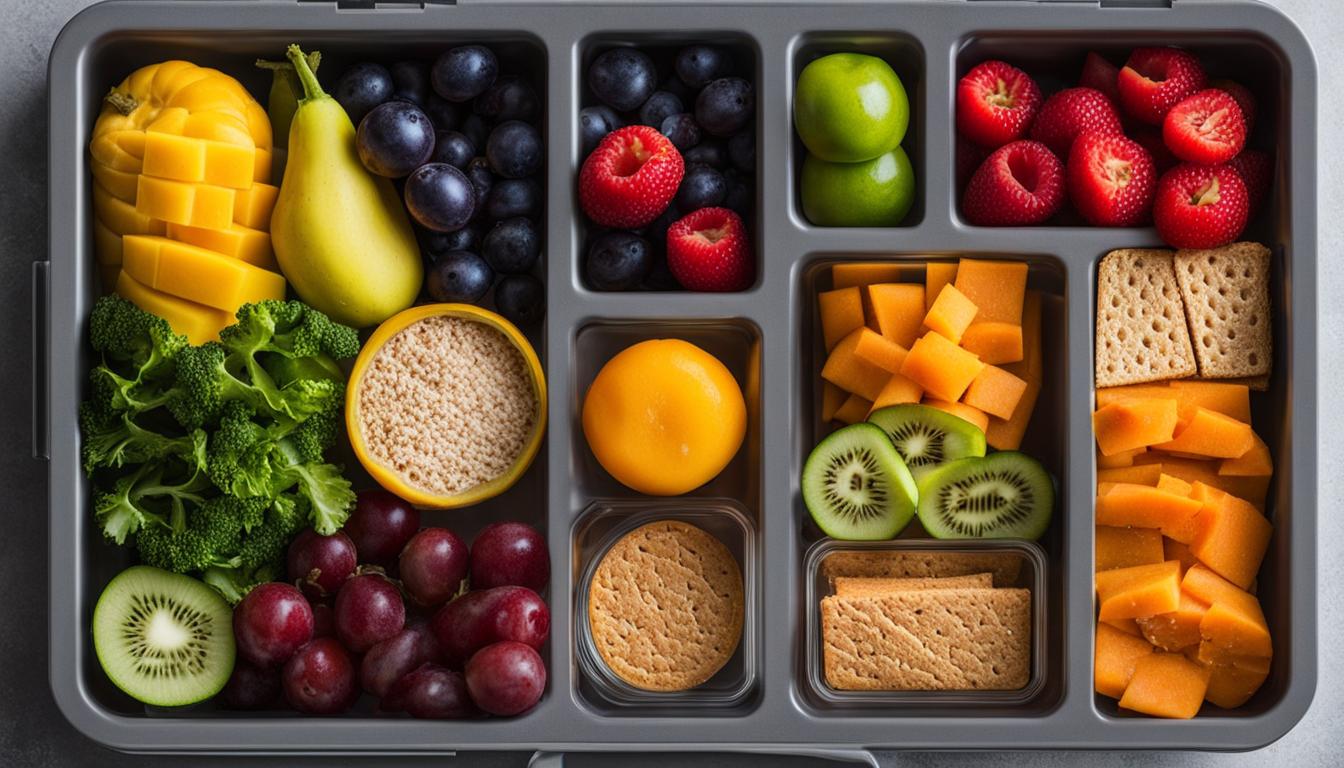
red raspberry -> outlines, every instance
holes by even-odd
[[[1255,97],[1247,87],[1239,83],[1225,79],[1211,81],[1210,86],[1228,92],[1237,103],[1246,122],[1246,136],[1250,136],[1253,130],[1257,108],[1257,103]]]
[[[1061,91],[1049,97],[1042,107],[1031,130],[1031,139],[1046,144],[1059,158],[1067,158],[1073,141],[1077,136],[1086,131],[1096,131],[1109,134],[1121,134],[1122,129],[1118,113],[1113,105],[1101,92],[1091,88],[1076,87]]]
[[[1156,184],[1156,175],[1150,155],[1140,144],[1122,135],[1111,135],[1089,132],[1081,135],[1075,140],[1067,164],[1068,190],[1071,204],[1088,222],[1096,226],[1124,227],[1142,224],[1149,217]]]
[[[1248,200],[1246,187],[1238,173],[1229,165],[1208,166],[1185,163],[1171,170],[1159,179],[1153,212],[1154,224],[1160,237],[1174,248],[1214,248],[1234,241],[1242,233],[1248,217]]]
[[[986,149],[958,135],[955,139],[954,148],[954,168],[955,178],[958,188],[963,188],[988,154]]]
[[[1118,76],[1117,85],[1121,106],[1127,114],[1142,122],[1154,125],[1160,124],[1170,108],[1183,99],[1205,87],[1206,76],[1195,56],[1183,50],[1169,48],[1138,48],[1133,51]]]
[[[1064,201],[1064,173],[1062,163],[1045,145],[1034,141],[1020,140],[1006,145],[993,152],[976,171],[969,182],[962,200],[962,214],[973,224],[981,226],[1007,226],[1040,224],[1059,211]]]
[[[1117,80],[1119,72],[1119,68],[1095,52],[1088,52],[1079,81],[1080,86],[1094,89],[1099,91],[1109,99],[1118,109],[1119,103],[1119,96],[1117,88]]]
[[[956,96],[956,125],[961,134],[973,143],[992,149],[1024,136],[1041,104],[1041,94],[1039,88],[1025,72],[1002,61],[992,60],[976,65],[959,81]]]
[[[1164,117],[1162,133],[1164,142],[1178,158],[1190,162],[1211,165],[1227,162],[1241,152],[1246,140],[1246,124],[1238,104],[1228,92],[1213,87],[1198,92],[1177,103]]]
[[[1249,215],[1253,215],[1259,211],[1270,189],[1272,182],[1273,161],[1270,155],[1262,150],[1247,149],[1227,163],[1241,176],[1247,188]]]
[[[667,265],[672,274],[685,289],[697,291],[741,291],[749,287],[755,279],[755,268],[753,256],[743,222],[737,214],[727,208],[711,207],[696,210],[673,223],[667,230]]]
[[[579,176],[579,196],[582,209],[592,221],[600,225],[616,228],[637,228],[649,224],[665,210],[675,195],[684,173],[684,161],[675,146],[654,127],[633,125],[609,133],[584,162]]]

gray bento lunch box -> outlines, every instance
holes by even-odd
[[[815,754],[878,764],[885,749],[1253,749],[1277,740],[1300,720],[1313,698],[1317,664],[1316,539],[1317,377],[1316,79],[1314,55],[1298,27],[1274,8],[1250,2],[1178,0],[709,3],[705,2],[352,2],[348,0],[117,0],[85,10],[68,23],[50,53],[50,254],[34,266],[35,370],[34,453],[50,462],[50,681],[60,709],[82,734],[114,749],[147,753],[443,753],[467,750],[535,750],[542,761],[577,750],[680,750]],[[462,41],[490,42],[513,69],[529,72],[544,93],[548,159],[546,220],[548,315],[533,340],[546,366],[551,402],[547,440],[532,469],[512,491],[475,509],[431,514],[428,520],[470,533],[501,514],[528,521],[547,532],[552,560],[548,690],[536,709],[518,718],[443,722],[377,717],[367,701],[346,717],[326,719],[227,712],[210,705],[164,712],[135,703],[106,681],[93,655],[89,626],[93,603],[111,576],[131,562],[127,552],[104,543],[91,521],[88,484],[79,468],[76,411],[89,364],[84,322],[96,293],[86,143],[103,93],[137,66],[172,57],[227,69],[264,100],[267,75],[251,68],[255,58],[276,58],[291,41],[325,53],[324,74],[361,58],[427,57]],[[1209,66],[1252,87],[1278,139],[1270,207],[1244,236],[1273,249],[1274,382],[1255,402],[1257,428],[1274,451],[1276,471],[1269,510],[1276,531],[1258,583],[1275,644],[1271,676],[1251,702],[1232,712],[1209,707],[1193,721],[1165,721],[1129,715],[1093,692],[1093,507],[1095,479],[1091,425],[1095,266],[1113,248],[1158,245],[1154,230],[1051,226],[993,229],[970,226],[958,214],[953,176],[953,94],[958,77],[986,58],[1006,58],[1039,78],[1046,92],[1070,83],[1088,49],[1119,57],[1138,44],[1187,46]],[[1037,684],[1025,698],[846,704],[816,693],[809,674],[810,548],[819,545],[798,492],[798,470],[821,431],[813,390],[822,358],[813,297],[834,262],[878,259],[917,262],[962,255],[1026,260],[1032,287],[1045,292],[1046,381],[1024,449],[1043,460],[1059,482],[1055,521],[1039,546]],[[585,288],[579,264],[584,234],[575,194],[584,67],[603,48],[626,43],[666,50],[707,40],[726,45],[754,76],[757,90],[756,284],[744,293],[599,293]],[[750,618],[722,696],[701,700],[627,700],[595,682],[576,651],[582,619],[575,611],[585,569],[626,515],[719,515],[724,538],[744,566]],[[604,474],[587,449],[576,418],[583,393],[606,358],[633,340],[672,336],[698,342],[725,362],[747,391],[750,424],[744,450],[715,481],[685,497],[659,501],[637,496]],[[901,227],[886,229],[818,228],[802,215],[796,181],[802,150],[791,126],[793,82],[808,60],[840,49],[880,54],[898,71],[911,96],[911,126],[905,145],[918,175],[917,203]]]

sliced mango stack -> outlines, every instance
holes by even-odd
[[[1257,691],[1268,675],[1273,646],[1265,617],[1254,592],[1256,578],[1274,529],[1263,513],[1273,466],[1268,446],[1252,429],[1249,390],[1246,385],[1201,381],[1175,381],[1098,389],[1093,424],[1098,447],[1098,494],[1096,504],[1096,584],[1098,608],[1094,689],[1119,701],[1120,707],[1159,717],[1192,718],[1206,701],[1227,709],[1242,705]]]
[[[931,262],[924,266],[924,283],[902,282],[905,273],[919,268],[906,262],[837,263],[831,270],[833,289],[818,293],[820,322],[827,358],[823,366],[822,418],[848,424],[864,420],[875,409],[902,403],[923,403],[965,419],[984,431],[989,445],[1002,451],[1019,449],[1039,394],[1043,373],[1041,341],[1041,295],[1026,289],[1028,265],[1022,262],[963,259],[956,263]]]
[[[184,61],[168,61],[138,69],[107,94],[90,143],[94,214],[94,245],[103,285],[162,317],[196,344],[216,337],[242,303],[284,296],[285,288],[270,244],[269,219],[279,190],[270,184],[273,138],[267,113],[234,78]]]

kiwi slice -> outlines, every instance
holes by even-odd
[[[914,404],[904,404],[881,408],[870,414],[868,421],[883,429],[917,480],[934,467],[949,461],[969,457],[983,457],[986,452],[986,435],[974,424],[937,408]]]
[[[839,430],[826,438],[814,448],[804,464],[801,480],[803,499],[811,515],[823,532],[837,540],[882,540],[892,538],[908,524],[914,515],[918,497],[915,482],[900,455],[880,428],[866,423],[858,423]]]
[[[217,591],[193,578],[146,566],[136,566],[119,573],[104,589],[93,611],[93,646],[103,670],[116,686],[140,702],[157,706],[181,706],[205,700],[220,691],[230,677],[236,659],[231,609]]]
[[[1037,539],[1044,533],[1051,519],[1054,502],[1053,479],[1038,461],[1019,452],[997,452],[987,456],[959,459],[930,470],[919,480],[919,515],[922,525],[929,534],[938,539],[1005,538]]]

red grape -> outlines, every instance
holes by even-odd
[[[371,489],[358,492],[355,509],[342,529],[354,543],[361,562],[389,565],[395,561],[409,539],[420,529],[420,512],[408,502],[382,489]]]
[[[224,704],[232,709],[252,710],[273,708],[279,701],[281,686],[280,675],[278,669],[263,669],[239,658],[235,663],[232,673],[221,694]]]
[[[540,592],[548,583],[550,564],[545,539],[533,528],[521,522],[492,523],[480,532],[471,547],[471,577],[473,590],[511,585],[522,586]]]
[[[433,633],[426,624],[405,627],[400,633],[373,646],[363,658],[361,664],[361,680],[363,689],[381,698],[395,682],[426,662],[438,662],[442,660],[442,653]]]
[[[393,686],[382,705],[390,711],[404,710],[414,717],[424,719],[452,719],[468,717],[477,712],[469,695],[464,677],[461,673],[433,663],[426,663],[400,678]]]
[[[439,643],[450,663],[461,664],[483,647],[504,640],[521,642],[538,649],[548,637],[550,617],[547,605],[535,592],[524,587],[507,586],[470,592],[447,604],[433,617],[432,626]]]
[[[404,587],[412,599],[426,606],[438,605],[452,598],[457,592],[467,574],[468,564],[468,547],[458,536],[448,529],[431,527],[423,529],[413,536],[399,555],[399,573]]]
[[[348,652],[333,638],[319,638],[302,647],[286,664],[283,671],[283,686],[286,700],[298,711],[309,714],[324,715],[338,714],[349,708],[358,696],[353,663]]]
[[[335,636],[334,613],[332,606],[326,602],[310,602],[314,618],[314,625],[313,638]]]
[[[530,646],[519,642],[503,641],[486,647],[476,653],[466,664],[465,675],[467,686],[472,699],[479,708],[491,714],[503,716],[516,715],[531,709],[539,700],[544,690],[547,674],[544,663],[537,651]]]
[[[354,573],[357,566],[356,548],[348,536],[340,531],[325,537],[309,527],[302,532],[290,543],[287,560],[289,580],[299,582],[302,590],[311,597],[319,598],[336,592],[347,577]]]
[[[238,654],[256,666],[266,668],[280,666],[313,637],[314,619],[310,605],[298,589],[291,585],[279,582],[271,582],[259,585],[252,589],[235,608],[233,615],[233,626]]]
[[[395,635],[403,628],[405,621],[405,606],[399,591],[385,576],[373,572],[350,577],[340,589],[335,600],[334,615],[337,635],[346,648],[356,653],[363,653],[379,642]]]

